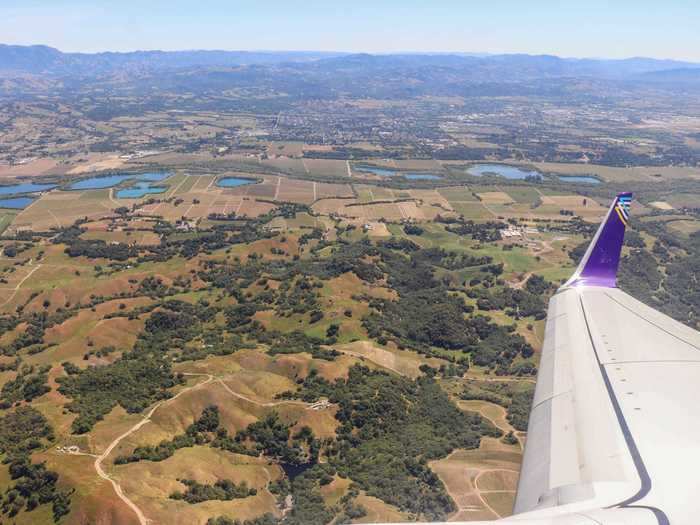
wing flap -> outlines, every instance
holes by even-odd
[[[555,295],[550,302],[548,320],[538,379],[528,432],[528,444],[525,451],[515,507],[516,514],[566,505],[575,508],[592,508],[614,503],[621,494],[632,494],[638,490],[640,484],[608,394],[591,341],[587,334],[586,322],[577,288],[567,288]]]

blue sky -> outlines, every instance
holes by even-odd
[[[200,0],[195,2],[180,0],[0,0],[0,42],[14,44],[47,44],[65,51],[125,51],[139,49],[319,50],[369,52],[446,51],[502,53],[506,52],[541,53],[580,57],[616,57],[645,56],[700,61],[700,3],[696,0],[582,0],[576,1],[558,0],[341,0],[266,0],[250,1]]]

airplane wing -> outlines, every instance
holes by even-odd
[[[526,525],[653,525],[700,524],[700,333],[639,302],[616,287],[616,275],[632,197],[631,193],[618,194],[574,275],[550,300],[542,354],[513,516],[497,522]]]

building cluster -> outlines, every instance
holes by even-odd
[[[521,239],[529,235],[540,233],[538,229],[534,227],[521,227],[510,225],[506,228],[500,230],[501,239]]]

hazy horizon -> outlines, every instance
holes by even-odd
[[[611,60],[609,61],[644,59],[664,61],[672,61],[692,63],[700,63],[700,59],[690,60],[680,58],[660,57],[641,55],[634,55],[617,57],[603,56],[566,56],[553,53],[530,53],[517,51],[496,53],[473,51],[427,51],[413,50],[379,51],[344,50],[296,49],[280,49],[196,48],[165,49],[157,48],[144,48],[124,50],[118,50],[108,49],[92,51],[73,51],[67,50],[41,42],[33,43],[19,44],[4,42],[0,42],[0,45],[27,47],[47,47],[55,49],[63,53],[74,53],[92,55],[104,53],[118,53],[161,52],[215,52],[238,53],[306,53],[350,55],[395,56],[406,55],[429,56],[468,56],[481,57],[511,55],[535,56],[550,56],[566,60]]]
[[[43,44],[68,52],[127,52],[141,50],[200,50],[273,51],[290,50],[384,54],[411,53],[443,53],[552,55],[569,58],[595,58],[618,59],[640,57],[700,62],[700,36],[694,26],[700,14],[700,6],[686,0],[673,0],[662,5],[648,0],[590,1],[586,2],[543,0],[534,5],[525,5],[515,0],[506,0],[489,4],[445,0],[428,5],[417,0],[372,2],[366,0],[330,5],[319,0],[301,2],[273,0],[264,3],[245,1],[202,0],[194,7],[184,0],[156,1],[143,5],[135,0],[125,0],[117,5],[97,5],[87,0],[66,0],[59,6],[48,0],[7,0],[0,8],[0,31],[6,44],[22,45]]]

